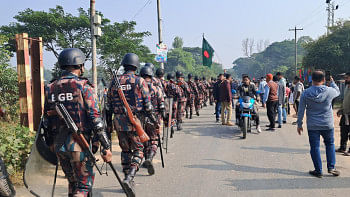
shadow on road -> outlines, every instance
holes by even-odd
[[[190,124],[186,125],[186,130],[183,131],[183,133],[191,135],[200,137],[201,136],[213,137],[221,139],[236,139],[234,140],[241,139],[242,134],[240,130],[238,130],[238,128],[212,124],[212,125],[204,127],[199,130],[198,127],[203,126],[203,123],[196,123],[198,124],[188,123]]]
[[[278,147],[273,147],[262,146],[258,147],[241,147],[241,149],[248,150],[257,150],[269,152],[276,153],[280,153],[297,154],[307,154],[309,153],[309,149],[296,149],[292,148]],[[325,154],[325,151],[323,150],[320,152],[323,154]]]
[[[108,193],[117,194],[115,193],[121,194],[125,192],[121,189],[114,189],[118,186],[113,187],[115,188],[107,187],[100,188],[93,190],[93,196],[96,197],[102,197],[105,196],[101,193]],[[119,184],[118,187],[120,188]]]
[[[196,168],[212,170],[219,171],[235,171],[239,172],[256,173],[277,174],[289,175],[296,176],[309,176],[307,173],[293,170],[285,169],[271,168],[251,167],[253,166],[238,165],[228,162],[220,160],[212,159],[206,159],[204,160],[211,161],[216,161],[222,163],[220,164],[208,164],[188,165],[187,165],[183,167],[192,168]]]
[[[266,190],[279,190],[302,189],[322,189],[349,188],[350,184],[350,177],[325,177],[322,179],[312,177],[308,178],[304,178],[282,179],[250,179],[236,180],[230,179],[224,180],[231,183],[226,185],[236,187],[235,191],[243,191]]]

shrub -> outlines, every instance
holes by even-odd
[[[29,129],[18,124],[2,122],[0,122],[0,155],[4,161],[7,167],[7,169],[10,175],[14,175],[18,173],[21,173],[25,166],[25,163],[28,157],[33,143],[35,138],[35,134],[29,130]]]

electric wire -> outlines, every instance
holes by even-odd
[[[131,19],[130,21],[134,20],[136,17],[137,16],[140,14],[147,5],[151,4],[151,0],[148,0],[136,13]]]

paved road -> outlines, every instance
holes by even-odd
[[[201,111],[202,115],[191,120],[185,120],[184,131],[178,132],[170,142],[169,151],[165,158],[166,166],[162,170],[158,154],[156,158],[156,175],[148,177],[146,169],[141,169],[135,179],[137,196],[147,197],[162,196],[190,197],[205,196],[284,196],[347,196],[350,191],[350,158],[337,155],[337,167],[343,174],[337,178],[328,175],[321,179],[315,178],[308,175],[308,170],[313,168],[309,153],[307,134],[298,137],[296,130],[290,123],[275,132],[264,131],[260,134],[256,134],[255,130],[243,140],[237,127],[227,127],[214,122],[213,107],[208,107]],[[110,171],[108,177],[96,176],[94,196],[124,196]],[[119,150],[114,156],[115,165],[120,172]],[[267,121],[265,111],[261,110],[262,125],[266,125]],[[324,168],[326,168],[324,147],[322,153]],[[61,192],[62,187],[58,187]]]

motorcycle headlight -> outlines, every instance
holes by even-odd
[[[241,103],[243,104],[243,108],[250,108],[250,105],[252,104],[248,103]]]

